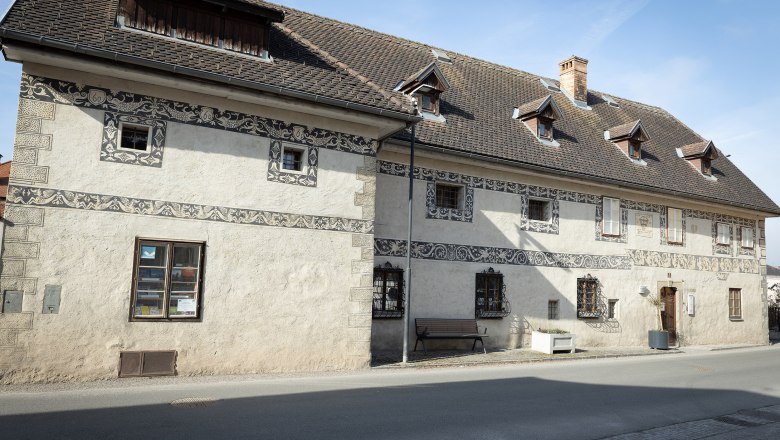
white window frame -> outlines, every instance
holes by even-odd
[[[280,171],[285,173],[300,174],[308,174],[308,154],[309,152],[307,148],[303,148],[292,146],[284,145],[283,143],[282,147],[279,165]],[[284,165],[285,152],[296,152],[301,154],[301,169],[299,170],[285,168]]]
[[[741,227],[741,248],[753,248],[754,244],[753,229],[749,227]]]
[[[667,207],[667,242],[672,243],[683,243],[683,236],[682,221],[683,211],[677,208]]]
[[[731,245],[731,238],[730,225],[723,223],[717,223],[717,243],[723,245]]]
[[[620,234],[620,219],[621,215],[620,206],[620,199],[605,197],[602,198],[602,235],[619,236]]]

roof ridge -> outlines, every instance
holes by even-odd
[[[274,23],[275,26],[294,40],[308,47],[335,67],[342,69],[357,80],[366,85],[393,103],[409,109],[412,108],[409,97],[405,103],[399,96],[407,96],[405,95],[388,91],[372,81],[328,52],[317,45],[291,29],[282,23]],[[403,104],[409,104],[407,107]]]

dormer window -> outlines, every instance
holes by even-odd
[[[605,132],[605,139],[612,142],[615,145],[630,159],[636,164],[646,165],[642,158],[642,143],[649,140],[649,136],[642,126],[641,121],[637,120],[632,122],[613,127]]]
[[[445,122],[444,118],[440,115],[440,95],[448,90],[450,86],[437,64],[434,62],[399,83],[395,90],[411,95],[417,100],[418,108],[425,119],[434,120],[440,122]]]
[[[678,154],[685,159],[704,176],[713,179],[712,161],[720,157],[719,152],[712,141],[705,141],[689,144],[682,147],[678,148]]]
[[[559,119],[561,114],[551,95],[547,96],[527,103],[515,108],[512,117],[515,119],[520,119],[539,141],[546,145],[553,146],[560,146],[554,139],[554,132],[553,125],[555,120]]]
[[[236,3],[230,6],[216,2],[196,2],[161,0],[120,0],[116,18],[117,27],[126,27],[226,50],[267,58],[271,23],[283,21],[284,15],[281,11],[261,6]]]

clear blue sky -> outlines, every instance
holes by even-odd
[[[780,1],[712,0],[673,1],[669,0],[494,1],[488,2],[430,0],[426,2],[401,0],[391,2],[292,0],[285,5],[542,75],[553,77],[558,75],[558,62],[572,54],[588,58],[589,88],[665,108],[703,136],[711,140],[776,202],[780,202],[780,149],[776,135],[775,109],[780,103],[780,58],[777,46],[780,42]],[[6,159],[11,156],[20,70],[19,65],[0,62],[0,152]],[[768,263],[780,266],[780,219],[769,219],[768,224]],[[0,0],[0,11],[5,11],[11,0]]]

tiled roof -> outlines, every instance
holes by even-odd
[[[517,112],[518,117],[522,117],[533,113],[540,113],[546,103],[551,99],[551,95],[548,95],[541,98],[536,99],[522,105],[517,108]]]
[[[719,159],[712,168],[717,180],[705,179],[677,154],[677,148],[704,141],[700,136],[663,109],[609,95],[619,107],[610,106],[602,97],[602,93],[590,90],[587,103],[592,110],[577,108],[563,93],[553,92],[551,96],[562,116],[554,123],[559,148],[543,145],[518,121],[511,118],[513,107],[543,98],[552,93],[542,83],[539,76],[470,57],[445,49],[453,63],[437,64],[451,87],[441,95],[440,111],[446,122],[424,121],[417,124],[417,142],[454,153],[513,163],[520,167],[742,207],[780,214],[780,208],[726,158]],[[275,62],[270,63],[245,56],[113,26],[117,2],[110,0],[86,0],[79,2],[62,2],[58,0],[18,0],[0,29],[6,28],[84,46],[89,46],[239,79],[277,86],[378,108],[410,114],[412,101],[392,90],[399,82],[435,61],[431,46],[284,7],[276,7],[286,11],[284,22],[272,25],[270,53]],[[603,137],[604,130],[642,120],[642,126],[653,137],[642,145],[645,167],[626,162],[624,154]],[[240,0],[246,3],[275,7],[259,0]],[[557,85],[558,81],[545,79],[550,84]],[[408,138],[408,132],[398,137]]]
[[[703,141],[685,145],[679,148],[685,158],[700,156],[704,154],[709,146],[713,143],[707,140]]]
[[[635,127],[641,122],[638,120],[630,122],[614,127],[608,129],[609,133],[610,139],[616,139],[625,137],[631,135]]]
[[[11,9],[6,19],[0,26],[0,30],[16,31],[86,48],[131,55],[141,59],[178,66],[203,72],[325,97],[411,115],[413,111],[410,99],[402,94],[378,87],[327,55],[325,51],[303,38],[293,29],[288,29],[283,23],[272,25],[269,51],[273,58],[273,62],[208,46],[182,42],[172,38],[134,30],[118,28],[114,25],[119,1],[107,0],[87,0],[76,2],[64,2],[57,0],[18,0]],[[244,0],[246,4],[260,4],[264,7],[281,8],[264,2]]]
[[[440,111],[446,122],[424,121],[417,124],[416,135],[419,143],[453,152],[512,162],[518,166],[642,189],[780,214],[780,208],[728,159],[722,156],[712,167],[717,181],[704,178],[676,153],[675,149],[704,139],[663,109],[610,95],[619,107],[610,106],[602,97],[602,92],[589,90],[587,103],[592,110],[579,109],[563,93],[553,92],[552,97],[562,115],[555,123],[555,136],[561,147],[544,146],[519,121],[511,119],[512,109],[520,103],[530,103],[551,94],[536,75],[466,56],[449,49],[438,48],[288,8],[285,24],[389,91],[400,81],[433,61],[432,49],[448,52],[453,64],[441,63],[439,67],[452,87],[441,95]],[[652,137],[641,145],[646,166],[627,162],[623,153],[604,138],[604,130],[638,121]],[[549,84],[558,85],[558,81],[545,79]]]

